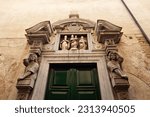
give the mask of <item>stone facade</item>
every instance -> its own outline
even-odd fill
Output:
[[[118,51],[124,59],[124,61],[122,64],[123,69],[127,75],[130,86],[128,90],[129,94],[129,99],[150,99],[150,78],[149,80],[150,72],[150,63],[149,54],[150,49],[149,45],[136,25],[128,12],[120,1],[121,0],[91,0],[86,1],[79,0],[78,2],[73,0],[64,1],[64,0],[58,2],[50,1],[36,1],[35,5],[31,1],[29,6],[26,1],[22,2],[16,0],[12,2],[2,2],[2,8],[0,11],[2,14],[2,18],[0,22],[0,39],[0,74],[0,91],[2,92],[0,95],[0,99],[16,99],[17,94],[16,83],[19,77],[23,72],[25,67],[23,66],[22,61],[31,51],[29,51],[30,47],[26,41],[27,40],[24,35],[25,34],[24,30],[42,21],[49,20],[49,18],[52,23],[59,20],[67,18],[69,13],[74,10],[78,12],[82,18],[89,19],[96,22],[98,18],[105,20],[122,27],[123,34],[117,46]],[[127,0],[127,4],[133,12],[139,22],[146,31],[149,32],[149,24],[146,24],[148,19],[150,17],[146,15],[149,8],[146,0],[135,2]],[[42,64],[45,62],[49,62],[54,59],[47,59],[47,54],[53,51],[52,49],[57,47],[53,43],[53,36],[52,34],[50,44],[52,46],[46,45],[42,47],[50,50],[44,54],[45,59],[40,63]],[[95,43],[94,47],[95,49],[103,47],[105,45],[101,44]],[[57,60],[54,62],[58,62],[57,54],[60,54],[62,52],[59,52],[52,56]],[[134,7],[139,4],[141,6],[142,12]],[[76,61],[82,60],[86,54],[83,54],[83,58],[79,59],[78,55],[75,57]],[[104,59],[103,57],[99,62],[99,64],[103,63]],[[41,69],[47,69],[49,68],[41,65]],[[66,56],[62,54],[62,58],[63,56],[65,61],[69,59],[64,57]],[[96,61],[97,57],[91,57],[91,59]],[[70,54],[70,61],[74,55]],[[105,94],[104,99],[108,96],[109,95]],[[40,49],[39,46],[34,52]],[[88,7],[90,3],[92,7]],[[11,10],[4,10],[9,8]],[[11,20],[5,20],[9,18]],[[33,95],[33,98],[37,95]],[[95,54],[95,56],[100,56],[98,55]],[[9,6],[11,3],[11,7]],[[60,10],[62,11],[60,14]],[[141,15],[144,14],[144,16]]]

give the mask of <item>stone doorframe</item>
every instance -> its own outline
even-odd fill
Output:
[[[99,83],[101,95],[101,98],[105,100],[110,100],[114,99],[114,98],[111,85],[110,82],[107,69],[105,57],[105,51],[100,51],[102,52],[92,52],[92,53],[90,56],[89,53],[85,54],[86,53],[82,53],[81,52],[79,57],[78,55],[79,53],[70,53],[68,58],[65,53],[61,53],[61,57],[60,54],[60,53],[47,52],[43,53],[42,57],[41,66],[40,66],[38,75],[36,83],[34,89],[33,94],[31,99],[34,100],[43,100],[45,95],[46,88],[48,76],[49,66],[50,68],[50,63],[95,63],[97,64],[98,76]]]

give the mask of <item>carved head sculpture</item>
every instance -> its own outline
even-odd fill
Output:
[[[23,64],[26,66],[30,65],[29,64],[29,60],[27,59],[23,59]]]
[[[36,62],[37,62],[37,55],[35,53],[31,53],[29,56],[29,62],[33,61]]]
[[[107,54],[108,59],[111,60],[117,60],[117,56],[118,54],[117,53],[113,51],[109,51]]]
[[[123,57],[118,54],[118,52],[114,51],[109,51],[107,54],[108,59],[111,60],[117,61],[121,64],[124,60]]]

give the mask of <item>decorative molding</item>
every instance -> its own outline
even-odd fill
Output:
[[[103,20],[97,20],[96,31],[97,37],[97,41],[104,44],[106,40],[114,40],[114,42],[115,44],[119,43],[121,37],[123,33],[121,32],[122,28],[111,23],[107,21]]]
[[[68,19],[62,20],[60,20],[52,24],[53,27],[55,31],[60,32],[93,32],[93,31],[95,27],[95,22],[93,22],[89,20],[79,18],[79,15],[77,14],[70,14]]]
[[[128,80],[120,76],[109,69],[108,64],[111,61],[108,56],[110,51],[117,52],[117,42],[118,44],[123,33],[121,31],[122,28],[104,20],[97,20],[97,25],[95,22],[88,20],[79,18],[79,14],[70,14],[68,19],[62,20],[57,21],[51,25],[49,21],[41,22],[37,24],[30,28],[26,29],[26,36],[28,40],[30,47],[30,53],[36,54],[38,58],[39,71],[36,72],[37,77],[37,81],[32,79],[28,78],[18,81],[16,86],[18,90],[18,99],[44,99],[44,95],[45,91],[48,72],[49,64],[54,63],[90,63],[92,62],[97,63],[99,77],[100,87],[102,94],[102,99],[114,99],[113,94],[111,87],[111,85],[113,89],[119,100],[120,99],[127,99],[129,84]],[[123,61],[119,63],[121,71],[123,71],[121,66]],[[40,87],[39,84],[43,84]],[[31,94],[33,91],[33,95]]]
[[[28,40],[28,43],[31,44],[32,44],[34,40],[40,40],[44,43],[43,44],[49,43],[50,42],[50,38],[48,38],[52,35],[53,31],[52,27],[50,23],[50,21],[43,21],[45,22],[41,22],[35,25],[30,28],[26,29],[26,33],[28,34],[25,34]]]

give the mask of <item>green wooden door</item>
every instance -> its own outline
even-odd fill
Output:
[[[98,77],[97,73],[96,64],[52,64],[50,68],[49,75],[46,92],[45,99],[58,100],[89,100],[100,99],[100,93],[98,81]]]

